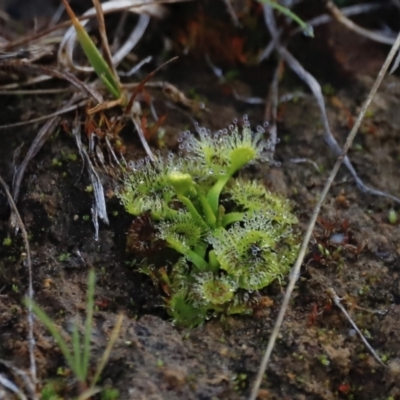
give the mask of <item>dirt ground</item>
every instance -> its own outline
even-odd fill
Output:
[[[99,240],[95,241],[91,215],[93,196],[87,188],[90,183],[86,173],[81,174],[82,165],[74,139],[63,128],[55,132],[29,166],[22,187],[18,207],[29,234],[33,264],[35,299],[65,332],[70,332],[73,319],[84,316],[88,269],[96,270],[96,307],[92,359],[94,365],[103,352],[119,311],[125,314],[123,326],[99,385],[119,389],[120,399],[145,400],[167,399],[176,400],[247,399],[286,288],[276,283],[262,291],[272,303],[252,316],[215,318],[192,330],[180,329],[172,325],[165,310],[161,290],[135,268],[132,256],[126,252],[126,234],[132,220],[112,193],[118,182],[99,169],[108,197],[109,225],[101,224]],[[400,221],[389,220],[390,209],[399,210],[398,205],[386,199],[367,195],[359,191],[344,167],[339,174],[325,204],[259,395],[259,399],[400,399]],[[287,70],[281,84],[282,94],[301,90],[305,95],[280,107],[279,140],[275,156],[280,165],[252,168],[247,174],[262,180],[270,189],[290,198],[304,230],[335,158],[325,144],[318,107],[306,88]],[[288,47],[327,89],[325,98],[332,130],[339,143],[343,142],[389,48],[372,43],[349,32],[336,23],[316,30],[315,41],[298,38]],[[176,151],[179,134],[192,126],[193,119],[212,129],[224,128],[234,119],[247,114],[254,127],[263,122],[264,106],[246,104],[233,99],[200,56],[188,54],[161,72],[160,78],[205,101],[208,112],[166,108],[164,97],[154,89],[155,105],[167,111],[165,146]],[[400,78],[395,75],[386,77],[350,153],[351,160],[366,184],[400,197],[398,173],[400,165]],[[6,197],[0,191],[0,357],[23,369],[28,369],[27,312],[21,302],[27,290],[28,278],[22,240],[9,228],[9,210]],[[37,373],[43,384],[53,379],[62,382],[60,393],[68,399],[74,396],[72,377],[59,367],[65,366],[61,353],[46,329],[38,322],[35,326]],[[34,125],[0,132],[0,174],[10,184],[15,169],[41,126]],[[58,97],[0,96],[0,125],[43,114]],[[273,70],[269,62],[253,67],[238,66],[238,76],[232,82],[241,95],[265,96]],[[327,292],[332,287],[360,329],[387,366],[383,368],[372,356],[342,313],[331,301]],[[132,130],[123,133],[127,159],[136,159],[145,155]],[[0,367],[0,373],[10,373],[5,367]],[[68,125],[72,117],[64,117]],[[22,145],[19,155],[14,152]]]

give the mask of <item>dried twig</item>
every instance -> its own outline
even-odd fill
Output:
[[[141,124],[140,120],[137,114],[135,114],[131,116],[131,120],[135,127],[142,145],[145,150],[148,157],[153,161],[155,161],[155,157],[145,137]]]
[[[384,7],[387,7],[391,5],[391,1],[385,2],[381,1],[379,2],[358,4],[346,7],[340,8],[341,15],[348,17],[356,15],[364,14],[373,12]],[[310,20],[306,21],[305,20],[306,24],[314,27],[322,25],[328,23],[332,21],[332,15],[326,14],[322,14]],[[294,34],[302,33],[302,28],[297,28],[291,32],[291,35],[296,35]]]
[[[277,122],[278,100],[278,88],[280,75],[282,67],[282,60],[280,60],[273,76],[272,82],[270,87],[267,104],[265,108],[264,116],[264,120],[269,122],[268,131],[270,135],[271,146],[269,150],[269,159],[272,161],[274,157],[275,149],[277,141]]]
[[[68,28],[71,26],[72,22],[69,20],[56,25],[49,28],[38,33],[30,33],[24,37],[18,39],[14,41],[3,44],[0,41],[0,48],[5,48],[3,49],[8,50],[24,46],[32,43],[43,37],[48,35],[53,32],[64,28]],[[105,9],[103,6],[103,13],[106,14],[114,13],[120,11],[126,11],[132,8],[132,3],[128,2],[120,1],[115,6],[109,9]],[[194,0],[154,0],[153,3],[156,4],[171,4],[181,2],[189,2]],[[96,16],[93,9],[91,13],[87,14],[77,17],[79,21],[83,21],[95,18]],[[135,4],[135,7],[149,5],[149,0],[144,0],[140,2],[138,0]]]
[[[5,84],[0,86],[0,91],[6,90],[10,90],[16,88],[20,88],[26,86],[35,85],[39,83],[48,81],[49,80],[53,78],[51,77],[46,75],[42,75],[38,77],[29,78],[25,81],[21,82],[16,82]]]
[[[0,64],[0,68],[12,68],[18,70],[26,71],[29,73],[38,73],[60,79],[68,81],[70,83],[86,95],[86,96],[91,97],[99,103],[103,103],[104,101],[103,97],[98,91],[87,84],[83,82],[78,79],[72,74],[66,71],[62,71],[54,67],[48,66],[44,66],[28,63],[17,62],[13,62]]]
[[[366,339],[347,311],[341,303],[341,300],[333,288],[330,288],[326,290],[328,294],[331,298],[334,303],[342,312],[348,320],[354,329],[358,334],[365,345],[373,356],[377,361],[378,363],[385,367],[387,366],[382,362],[382,361],[375,351],[371,346]]]
[[[112,71],[115,78],[119,77],[118,76],[115,67],[113,64],[112,56],[108,41],[105,22],[104,18],[104,14],[99,0],[92,0],[95,7],[97,20],[103,53],[103,57]]]
[[[2,130],[19,127],[33,124],[39,122],[47,120],[51,118],[56,117],[74,110],[83,104],[77,104],[72,106],[66,107],[56,111],[56,112],[39,117],[30,119],[30,120],[7,124],[5,125],[0,125],[0,130]]]
[[[21,400],[27,400],[27,398],[24,393],[20,390],[20,388],[7,378],[7,377],[0,373],[0,385],[7,389],[16,395]],[[0,392],[0,396],[4,396],[4,397],[0,397],[1,399],[5,399],[5,392],[1,391],[3,392]]]
[[[72,134],[74,135],[78,150],[81,157],[82,161],[87,167],[87,169],[93,190],[94,196],[95,201],[92,207],[92,220],[95,230],[95,240],[98,240],[99,236],[99,228],[98,219],[101,219],[104,223],[109,224],[108,216],[103,186],[101,180],[92,164],[89,156],[85,148],[82,143],[81,138],[80,127],[79,122],[76,118],[72,130]]]
[[[264,12],[268,28],[274,39],[276,45],[276,49],[289,66],[309,87],[315,98],[320,109],[320,113],[324,128],[324,139],[337,156],[342,153],[342,149],[336,140],[331,131],[327,115],[324,98],[322,92],[321,86],[314,77],[307,71],[303,67],[291,53],[283,46],[279,43],[279,34],[277,29],[272,11],[268,6],[264,6]],[[343,162],[355,181],[357,186],[362,192],[377,196],[388,198],[396,203],[400,204],[400,199],[397,197],[383,191],[367,186],[358,175],[348,157],[346,155]]]
[[[223,0],[224,4],[225,3],[227,11],[234,25],[239,28],[242,26],[231,3],[231,0]]]
[[[295,265],[293,266],[289,281],[281,307],[272,332],[264,355],[250,396],[250,400],[256,400],[261,383],[270,358],[279,332],[295,285],[300,273],[301,266],[304,259],[313,230],[323,203],[327,195],[340,167],[344,160],[349,149],[353,142],[356,135],[367,110],[383,79],[393,59],[400,47],[400,34],[399,34],[388,55],[377,77],[352,129],[347,138],[341,154],[338,158],[325,185],[318,202],[313,212],[298,255]]]
[[[120,64],[123,59],[129,54],[143,36],[150,22],[150,16],[143,14],[141,14],[134,29],[132,30],[130,34],[126,40],[118,49],[113,56],[113,61],[114,65]]]
[[[148,2],[144,3],[139,0],[111,0],[101,5],[104,14],[108,11],[118,11],[123,8],[127,11],[141,15],[142,14],[148,14],[159,18],[165,16],[165,9],[161,7],[162,2]],[[71,27],[66,32],[61,42],[58,52],[58,59],[60,63],[81,72],[92,72],[93,68],[76,65],[73,61],[73,50],[76,39],[76,33],[75,29]],[[118,57],[112,56],[112,64],[115,65],[119,62],[131,51],[143,34],[148,24],[148,18],[144,18],[139,21],[137,30],[135,27],[128,39],[122,47],[123,51],[123,54],[121,48],[118,53]],[[83,15],[91,15],[96,14],[95,8],[91,8]],[[82,23],[83,27],[87,21],[83,21]]]
[[[389,37],[385,35],[363,28],[356,24],[344,15],[341,11],[332,1],[328,1],[326,6],[331,13],[334,18],[349,29],[361,35],[362,36],[377,42],[385,44],[393,45],[396,39],[395,37]]]
[[[5,90],[1,90],[1,86],[0,89],[0,96],[4,95],[8,96],[13,95],[50,95],[70,92],[74,89],[70,88],[65,88],[43,89],[25,89]]]
[[[151,56],[149,56],[145,58],[132,67],[128,72],[120,71],[118,73],[119,76],[127,77],[131,76],[135,74],[140,70],[142,66],[152,61],[153,57]]]

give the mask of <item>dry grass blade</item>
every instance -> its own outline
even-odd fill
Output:
[[[102,4],[103,13],[119,11],[123,9],[136,14],[148,14],[160,18],[165,15],[165,9],[161,7],[162,2],[148,2],[143,4],[143,2],[135,0],[111,0]],[[63,38],[59,47],[58,55],[58,59],[60,63],[81,72],[93,72],[93,67],[84,67],[77,65],[73,62],[73,50],[76,39],[76,34],[75,29],[68,29]],[[112,56],[112,63],[115,65],[128,53],[141,37],[144,31],[141,26],[139,29],[134,29],[127,42],[122,46],[124,54],[120,53],[116,56]],[[85,12],[85,15],[91,15],[97,13],[94,7]],[[141,35],[134,40],[132,38],[132,34],[137,35],[138,31],[141,31]],[[140,24],[144,20],[139,20]]]
[[[280,60],[273,76],[272,82],[270,86],[270,91],[268,97],[268,101],[266,107],[265,106],[264,119],[266,121],[270,121],[270,126],[269,124],[268,131],[270,136],[271,146],[269,152],[269,159],[273,161],[277,139],[277,123],[278,101],[278,89],[280,76],[283,65],[282,60]]]
[[[335,4],[328,0],[326,6],[334,18],[349,29],[361,35],[362,36],[377,42],[390,45],[393,45],[395,41],[395,38],[384,35],[364,28],[359,26],[345,16],[341,11]]]
[[[336,155],[340,155],[342,150],[339,144],[336,140],[331,131],[327,115],[324,98],[322,92],[321,86],[315,78],[307,71],[303,67],[293,55],[283,46],[279,42],[279,34],[275,22],[272,11],[269,7],[265,7],[264,11],[268,27],[275,43],[276,49],[289,66],[309,87],[316,100],[320,110],[321,117],[325,132],[324,137],[326,142]],[[400,199],[397,197],[383,191],[367,186],[358,175],[352,164],[346,155],[343,162],[355,181],[358,188],[363,192],[373,195],[387,198],[399,204],[400,204]]]
[[[3,187],[4,192],[5,192],[11,209],[16,219],[18,226],[21,231],[26,254],[26,264],[28,268],[28,294],[27,296],[32,302],[34,293],[33,288],[33,281],[32,268],[31,255],[28,237],[28,235],[21,217],[7,185],[0,175],[0,183]],[[35,342],[33,331],[34,320],[32,307],[28,307],[28,337],[30,361],[30,376],[29,378],[23,374],[21,376],[24,380],[26,386],[33,398],[37,398],[35,388],[37,383],[36,364],[34,352]],[[17,369],[16,372],[20,375]]]
[[[228,13],[234,25],[239,28],[242,26],[231,3],[231,0],[223,0],[223,3],[224,1]]]
[[[110,357],[111,351],[118,337],[121,330],[123,319],[124,318],[123,314],[118,314],[117,320],[110,337],[105,350],[96,368],[96,371],[92,383],[92,389],[100,377],[101,374]]]
[[[25,81],[21,82],[17,82],[1,85],[0,88],[1,91],[6,90],[18,89],[25,86],[35,85],[39,83],[47,81],[53,78],[50,78],[52,77],[46,75],[42,75],[42,76],[31,78],[29,78]]]
[[[178,104],[183,107],[189,109],[194,113],[200,110],[208,111],[204,103],[197,101],[189,99],[186,95],[175,86],[169,83],[170,82],[149,82],[144,86],[149,87],[162,89],[165,96],[170,99],[173,103]]]
[[[15,384],[2,374],[0,372],[0,385],[7,389],[16,395],[19,399],[24,400],[28,400],[28,399],[22,391]],[[0,392],[0,396],[4,396],[4,397],[0,397],[2,399],[6,398],[5,395],[7,394],[4,392]]]
[[[341,155],[342,150],[332,133],[330,128],[323,96],[321,86],[313,76],[303,68],[299,62],[283,47],[279,46],[279,50],[281,55],[292,69],[301,79],[307,83],[317,101],[318,107],[319,105],[322,120],[325,132],[324,137],[326,142],[336,155]],[[383,191],[367,186],[358,175],[349,158],[345,155],[343,162],[355,181],[358,188],[363,192],[368,194],[387,198],[399,204],[400,204],[400,199],[397,197]]]
[[[139,117],[136,115],[132,115],[131,118],[132,122],[134,125],[138,134],[140,140],[144,149],[145,149],[147,156],[152,160],[150,161],[155,161],[155,157],[149,146],[144,134]]]
[[[5,90],[1,90],[1,86],[0,89],[0,96],[4,95],[8,96],[13,95],[50,95],[71,92],[71,88],[40,89],[23,89]]]
[[[83,82],[78,79],[72,74],[66,71],[62,71],[54,67],[37,65],[36,64],[19,62],[20,61],[11,60],[13,61],[2,63],[0,64],[0,68],[12,69],[25,71],[29,73],[41,74],[68,81],[70,83],[85,94],[87,96],[91,97],[97,101],[98,103],[102,103],[104,101],[102,96],[99,92]],[[39,79],[43,79],[41,76]]]
[[[143,36],[150,22],[150,17],[147,15],[141,14],[135,27],[132,31],[129,36],[126,40],[119,48],[113,56],[112,59],[114,65],[118,65],[132,50]]]
[[[112,56],[107,37],[103,10],[99,0],[92,0],[96,10],[97,21],[99,26],[99,30],[103,52],[103,56],[111,71],[115,79],[118,80],[118,84],[120,87],[120,84],[116,70],[113,64]]]
[[[24,126],[47,120],[51,118],[56,117],[74,110],[83,104],[78,104],[68,107],[64,108],[53,113],[49,114],[39,117],[31,119],[27,121],[23,121],[4,125],[0,125],[0,130],[3,130],[18,127]],[[0,94],[1,96],[1,91]]]
[[[310,220],[300,249],[299,254],[290,276],[290,280],[277,318],[272,332],[254,384],[251,393],[250,400],[256,400],[261,383],[270,358],[279,332],[296,282],[299,276],[301,267],[312,235],[313,230],[323,203],[337,174],[356,135],[367,110],[383,79],[392,61],[400,47],[400,34],[399,34],[388,55],[377,77],[352,129],[347,138],[341,154],[337,160],[333,168],[321,194],[320,198],[314,210]]]
[[[42,147],[48,138],[54,131],[58,125],[60,121],[60,117],[58,115],[46,122],[40,130],[31,145],[23,161],[17,170],[14,176],[13,181],[13,197],[15,202],[17,202],[19,197],[20,187],[25,171],[30,161],[38,152]],[[60,111],[70,108],[71,104],[80,99],[76,96],[73,96],[68,102]]]
[[[122,104],[123,102],[123,97],[120,97],[120,98],[113,100],[104,102],[104,103],[99,104],[92,108],[87,110],[87,114],[90,115],[92,115],[98,113],[98,112],[113,108]]]
[[[55,26],[52,26],[49,28],[37,33],[30,33],[23,37],[19,38],[15,41],[4,44],[0,43],[0,47],[6,50],[10,50],[16,48],[32,43],[45,36],[46,36],[55,31],[70,27],[72,23],[71,21],[65,21]],[[132,4],[128,4],[120,2],[114,8],[110,9],[103,9],[103,14],[108,14],[113,13],[119,11],[124,11],[128,10],[132,8]],[[154,1],[153,4],[172,4],[182,2],[189,2],[194,0],[162,0],[160,1]],[[76,18],[80,21],[85,21],[90,19],[95,18],[95,13],[87,14]],[[135,7],[145,6],[149,4],[149,1],[142,1],[136,3]],[[1,9],[0,11],[0,19],[1,17]]]
[[[358,4],[351,6],[340,8],[341,14],[347,17],[352,16],[368,13],[370,13],[379,9],[390,6],[390,2],[385,3],[381,2],[376,2],[374,3],[370,3]],[[328,14],[324,14],[316,17],[310,20],[306,21],[307,24],[314,27],[322,25],[332,21],[332,16]],[[302,32],[301,28],[296,28],[290,35],[294,35],[299,33]]]
[[[92,87],[76,78],[74,75],[66,71],[62,71],[56,68],[52,67],[48,67],[32,64],[26,65],[20,64],[14,67],[24,69],[29,72],[40,73],[67,81],[73,85],[77,88],[87,96],[91,97],[99,103],[103,103],[104,101],[103,96],[96,90],[92,88]]]
[[[95,229],[95,240],[98,240],[99,236],[99,228],[98,219],[102,219],[104,223],[109,224],[104,191],[101,180],[92,164],[89,156],[85,148],[82,143],[80,129],[79,121],[75,120],[72,130],[81,158],[83,162],[87,167],[88,172],[91,183],[93,189],[95,201],[92,210],[92,219]]]
[[[149,56],[143,59],[135,65],[127,72],[119,71],[118,74],[120,76],[128,77],[133,75],[137,73],[141,68],[144,65],[152,61],[153,57],[151,56]]]
[[[349,314],[345,308],[341,303],[341,300],[333,288],[328,288],[327,292],[336,306],[340,309],[364,343],[367,348],[379,364],[385,367],[387,366],[382,362],[382,361],[378,355],[368,342],[365,337],[362,333]]]
[[[126,107],[124,111],[125,115],[130,115],[132,110],[133,103],[137,95],[141,92],[148,81],[160,70],[167,65],[174,61],[178,59],[178,57],[173,57],[173,58],[167,61],[151,72],[136,86]]]

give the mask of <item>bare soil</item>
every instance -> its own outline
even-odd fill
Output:
[[[119,311],[126,315],[121,332],[99,384],[120,390],[120,399],[186,399],[245,399],[248,395],[283,297],[284,287],[276,283],[262,291],[271,303],[251,317],[215,318],[192,330],[182,330],[172,325],[165,311],[162,291],[132,265],[134,260],[126,251],[126,233],[132,221],[112,194],[117,182],[99,170],[109,193],[108,206],[110,225],[101,224],[99,241],[95,241],[91,218],[92,194],[85,189],[90,184],[87,174],[81,174],[82,164],[73,138],[60,128],[51,138],[29,166],[23,185],[18,207],[29,234],[33,262],[35,299],[65,332],[70,332],[72,321],[78,316],[84,316],[88,269],[94,268],[97,276],[95,325],[92,357],[93,367],[102,354]],[[389,222],[389,210],[399,206],[385,199],[366,195],[358,190],[347,171],[343,167],[326,202],[259,395],[259,399],[400,399],[400,222]],[[335,159],[322,138],[322,127],[316,101],[288,70],[282,83],[282,93],[303,90],[306,96],[280,107],[279,142],[275,157],[280,165],[253,168],[246,174],[264,181],[269,188],[290,198],[304,229]],[[339,141],[343,141],[388,49],[360,38],[336,25],[316,31],[315,42],[296,39],[290,48],[324,85],[330,84],[334,89],[326,99],[332,131]],[[400,197],[399,172],[400,162],[400,80],[396,75],[386,78],[350,154],[355,167],[367,184]],[[208,111],[194,115],[188,110],[165,108],[163,96],[154,91],[156,103],[167,110],[165,147],[176,150],[179,133],[193,126],[190,118],[197,118],[202,126],[219,130],[246,113],[255,126],[263,121],[263,107],[240,103],[227,93],[206,64],[194,56],[186,56],[163,71],[160,78],[174,84],[185,93],[194,92],[206,101]],[[9,209],[5,195],[0,193],[0,357],[22,368],[28,368],[27,314],[22,302],[28,283],[22,240],[9,228]],[[65,398],[73,398],[72,378],[59,375],[59,366],[65,366],[61,353],[45,328],[36,322],[35,331],[37,342],[35,353],[40,381],[59,380],[68,383],[62,388]],[[21,129],[0,131],[0,175],[11,184],[14,167],[22,160],[13,153],[23,142],[22,156],[39,130],[39,124]],[[0,124],[13,122],[25,115],[37,115],[48,109],[54,98],[0,97]],[[233,83],[241,94],[261,95],[266,93],[272,72],[272,62],[255,67],[240,67],[238,77]],[[371,345],[384,360],[386,369],[376,362],[341,312],[326,293],[332,287]],[[144,154],[132,130],[123,134],[128,159],[141,158]],[[306,159],[315,163],[318,169],[311,162],[293,163],[293,159]],[[13,242],[7,247],[2,240],[10,236]],[[329,55],[330,62],[322,62]]]

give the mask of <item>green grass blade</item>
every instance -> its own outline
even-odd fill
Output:
[[[93,270],[90,270],[88,278],[88,291],[87,295],[86,316],[83,347],[82,365],[82,369],[85,373],[85,376],[87,376],[90,358],[91,341],[92,327],[93,323],[94,303],[95,278],[95,274]]]
[[[80,22],[69,5],[66,0],[63,0],[63,3],[73,24],[77,34],[77,37],[81,45],[83,50],[92,66],[99,77],[110,92],[115,98],[121,98],[121,89],[118,80],[114,75],[112,71],[103,57]]]
[[[84,382],[86,381],[86,377],[84,371],[82,367],[81,358],[81,347],[79,331],[78,326],[78,322],[74,320],[72,336],[73,356],[77,378],[79,382]]]
[[[312,26],[307,24],[288,8],[283,6],[276,1],[272,0],[257,0],[261,3],[266,4],[270,6],[291,19],[297,23],[303,31],[303,33],[307,36],[314,37],[314,34]]]
[[[123,320],[123,315],[119,314],[117,318],[116,322],[105,350],[97,366],[95,374],[91,385],[93,388],[100,377],[103,370],[109,359],[111,351],[117,339],[120,332]]]
[[[46,313],[34,302],[26,297],[25,302],[26,306],[31,306],[33,311],[36,316],[43,324],[48,330],[51,334],[59,347],[65,359],[67,364],[72,371],[77,377],[79,370],[78,372],[75,368],[76,365],[75,360],[68,347],[68,345],[56,327],[54,323]]]

